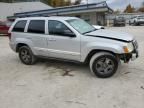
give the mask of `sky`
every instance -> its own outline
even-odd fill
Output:
[[[139,7],[142,3],[143,1],[144,3],[144,0],[106,0],[105,1],[107,1],[107,4],[112,8],[116,10],[117,9],[125,9],[125,7],[129,4],[131,4],[135,7]],[[104,1],[102,0],[88,0],[89,3],[92,3]],[[87,3],[87,0],[82,0],[82,3]]]

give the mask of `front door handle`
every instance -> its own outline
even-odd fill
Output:
[[[33,39],[30,37],[26,37],[26,39],[31,39],[29,40]]]

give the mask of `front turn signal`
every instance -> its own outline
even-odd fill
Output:
[[[123,48],[125,53],[129,53],[128,47],[124,46]]]

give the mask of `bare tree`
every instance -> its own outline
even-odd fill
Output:
[[[140,12],[144,12],[144,2],[143,0],[141,7],[137,10]]]
[[[135,8],[130,5],[132,4],[129,4],[124,11],[126,13],[133,13],[135,10]]]

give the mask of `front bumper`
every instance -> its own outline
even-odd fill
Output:
[[[115,26],[118,25],[125,25],[125,22],[115,22],[114,24]]]
[[[136,60],[139,56],[138,48],[138,44],[136,40],[135,39],[132,43],[134,47],[134,50],[130,53],[121,54],[120,57],[120,59],[124,61],[126,63],[127,63],[131,60],[132,61]]]
[[[137,49],[133,54],[132,52],[131,60],[133,61],[139,57],[139,54]]]
[[[131,60],[132,61],[136,60],[139,56],[138,50],[134,51],[130,53],[122,54],[119,56],[121,60],[122,60],[126,63],[127,63]]]

